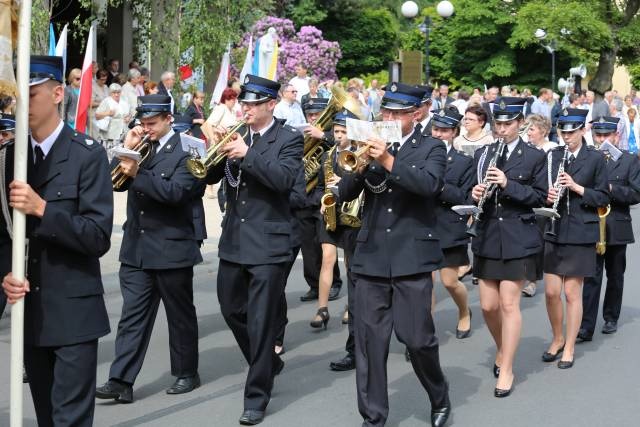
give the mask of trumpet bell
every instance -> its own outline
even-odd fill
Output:
[[[555,210],[551,208],[543,207],[541,208],[534,208],[533,211],[537,216],[541,216],[549,218],[554,218],[558,219],[560,218],[560,214]]]
[[[354,154],[356,153],[346,150],[339,153],[337,162],[340,168],[347,172],[354,172],[358,168],[359,164],[359,158]]]
[[[190,173],[195,177],[201,179],[205,178],[207,174],[207,170],[203,162],[199,159],[191,158],[186,161],[186,166]]]

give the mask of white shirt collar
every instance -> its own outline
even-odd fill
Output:
[[[272,126],[275,122],[275,119],[272,118],[271,122],[266,126],[259,130],[257,132],[260,136],[263,136]],[[251,139],[253,139],[253,136],[256,132],[252,131],[251,132]]]
[[[158,153],[175,133],[173,129],[170,129],[168,133],[161,137],[158,141],[158,147],[156,151],[156,153]]]
[[[579,148],[574,152],[569,151],[569,158],[572,154],[574,157],[575,160],[577,158],[579,153],[582,148],[582,144]]]
[[[433,114],[430,110],[428,114],[420,123],[423,131],[427,128],[426,127],[431,119],[433,115]]]
[[[507,158],[509,158],[511,154],[517,145],[519,141],[519,137],[513,141],[507,144]]]
[[[36,141],[31,135],[31,139],[30,137],[32,149],[35,149],[36,145],[39,145],[43,153],[44,157],[46,157],[50,151],[54,143],[57,139],[62,131],[64,126],[64,121],[60,120],[59,124],[52,133],[41,142]],[[35,163],[35,150],[33,154],[34,158]]]
[[[452,143],[449,143],[445,142],[447,151],[447,154],[449,154],[449,151],[450,153],[452,147]]]

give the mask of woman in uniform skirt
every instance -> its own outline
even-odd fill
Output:
[[[562,354],[557,368],[563,369],[572,368],[574,361],[574,348],[582,317],[582,287],[584,277],[594,276],[596,272],[596,243],[599,239],[599,231],[597,207],[609,204],[607,168],[603,154],[585,143],[584,139],[587,110],[577,109],[564,109],[558,120],[558,130],[567,146],[558,147],[548,153],[549,180],[553,179],[559,186],[564,187],[557,203],[557,211],[561,218],[554,221],[549,220],[545,238],[544,265],[546,306],[553,333],[553,339],[548,349],[541,355],[544,362],[553,362]],[[558,197],[558,188],[553,188],[550,183],[546,205],[552,206]],[[561,298],[563,287],[566,301],[566,337],[563,331],[563,303]],[[558,174],[558,168],[564,163],[564,173]]]
[[[340,206],[336,203],[336,227],[334,231],[327,230],[324,214],[324,206],[321,205],[322,221],[318,222],[317,234],[322,250],[322,260],[319,278],[319,286],[318,309],[314,318],[309,325],[314,328],[326,328],[330,317],[328,310],[329,293],[332,285],[334,267],[337,261],[337,248],[341,246],[344,250],[345,262],[346,266],[355,248],[355,240],[359,229],[340,222]],[[318,176],[318,184],[315,190],[318,200],[318,204],[327,187],[333,187],[337,185],[343,172],[338,165],[337,160],[340,152],[351,149],[351,143],[346,134],[346,118],[358,119],[356,115],[345,109],[334,116],[333,134],[335,141],[335,146],[321,157],[321,166]],[[330,172],[332,176],[328,178],[326,172]],[[352,310],[351,303],[348,310]]]
[[[469,193],[474,183],[473,159],[464,153],[453,148],[453,141],[459,130],[460,121],[463,117],[454,106],[434,112],[432,119],[432,136],[445,142],[447,149],[447,161],[443,188],[438,198],[437,211],[437,229],[444,256],[442,267],[439,271],[441,280],[454,301],[458,308],[458,322],[456,330],[456,337],[461,340],[470,336],[471,328],[471,311],[468,305],[468,295],[466,287],[458,278],[459,268],[470,264],[468,253],[469,236],[466,232],[468,216],[461,215],[451,210],[452,206],[466,204]]]
[[[480,300],[485,321],[496,344],[496,356],[492,374],[498,379],[494,393],[495,397],[505,397],[510,394],[514,383],[513,364],[519,341],[521,328],[520,297],[525,281],[536,280],[536,254],[541,250],[543,241],[532,208],[539,207],[546,200],[547,190],[545,153],[519,139],[518,130],[522,124],[525,102],[524,98],[504,97],[495,101],[493,108],[495,124],[494,135],[505,143],[501,154],[499,141],[477,150],[474,156],[478,183],[472,190],[473,201],[484,200],[483,211],[471,226],[478,236],[472,239],[474,274],[479,280]],[[483,196],[487,184],[495,188],[491,195]],[[495,167],[489,167],[495,159]]]

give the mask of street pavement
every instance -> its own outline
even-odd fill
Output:
[[[638,245],[631,245],[628,251],[625,295],[618,334],[605,336],[599,332],[602,322],[600,318],[593,342],[578,344],[575,367],[560,371],[554,363],[544,364],[540,355],[547,349],[551,334],[546,312],[542,285],[535,297],[522,299],[523,331],[515,366],[515,390],[506,400],[493,398],[495,380],[492,375],[494,348],[480,310],[477,289],[466,279],[473,316],[473,333],[469,339],[455,339],[456,313],[454,304],[440,283],[436,284],[437,305],[435,311],[436,328],[440,341],[441,364],[449,381],[453,413],[449,426],[639,426],[640,422],[637,409],[640,402],[640,376],[637,371],[640,349],[640,269]],[[235,426],[243,408],[243,390],[247,365],[220,313],[216,295],[217,253],[220,217],[217,200],[205,198],[209,236],[203,248],[204,263],[195,268],[194,298],[199,320],[201,388],[185,395],[169,396],[164,392],[175,380],[170,374],[167,326],[164,311],[160,310],[144,365],[134,387],[135,403],[127,405],[101,400],[96,401],[95,426],[221,427]],[[329,371],[329,362],[343,356],[347,329],[339,321],[346,302],[346,285],[340,299],[330,303],[331,320],[327,331],[312,330],[308,323],[316,311],[315,303],[301,303],[299,298],[307,289],[299,259],[290,276],[287,289],[289,323],[285,340],[284,371],[276,379],[264,426],[292,427],[359,426],[362,421],[357,409],[354,371],[339,373]],[[404,358],[404,347],[392,337],[388,366],[390,412],[387,426],[428,426],[430,407],[425,393]],[[118,256],[125,213],[125,194],[116,194],[116,215],[111,250],[102,260],[105,295],[112,333],[100,340],[98,359],[98,385],[107,380],[122,302],[118,280]],[[0,426],[9,426],[9,394],[10,310],[0,322]],[[37,426],[29,390],[24,387],[25,426]],[[632,211],[637,237],[640,221],[640,208]]]

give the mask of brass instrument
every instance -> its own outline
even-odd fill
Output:
[[[611,210],[611,206],[607,205],[606,207],[598,207],[597,210],[599,218],[599,240],[596,244],[596,253],[599,255],[604,255],[606,251],[606,218],[609,214]]]
[[[471,216],[471,221],[466,232],[473,237],[477,237],[477,224],[481,219],[481,215],[483,212],[483,207],[486,201],[493,193],[496,189],[497,185],[494,183],[488,184],[488,170],[493,167],[496,167],[498,159],[501,157],[506,148],[506,144],[503,138],[499,138],[497,147],[493,157],[491,159],[482,182],[485,186],[483,193],[477,205],[477,211]]]
[[[114,190],[120,190],[125,183],[130,177],[123,173],[120,163],[116,166],[115,166],[111,173],[112,185]],[[150,137],[147,133],[141,140],[133,149],[141,154],[141,158],[137,165],[139,165],[147,159],[150,153],[152,148],[152,144],[149,140]]]
[[[235,134],[238,133],[239,129],[247,123],[245,121],[241,121],[229,129],[227,134],[217,142],[209,147],[204,159],[196,158],[187,159],[186,165],[191,174],[197,178],[201,179],[205,178],[209,170],[226,158],[226,154],[218,152],[225,144],[232,140]],[[243,138],[248,134],[248,127],[247,127],[244,134],[239,136]]]
[[[337,162],[340,168],[349,173],[353,173],[361,167],[366,165],[370,163],[370,159],[363,158],[363,155],[367,153],[370,147],[370,144],[365,144],[360,147],[354,152],[347,150],[340,152],[338,158]]]
[[[357,198],[349,202],[345,202],[341,204],[339,216],[340,223],[349,227],[357,228],[361,227],[361,223],[360,214],[364,199],[364,190]]]
[[[323,166],[323,170],[325,179],[325,188],[324,193],[321,199],[321,206],[324,208],[323,215],[326,230],[331,231],[335,231],[337,225],[336,198],[334,194],[331,191],[328,184],[334,175],[332,163],[332,158],[333,154],[336,149],[335,145],[329,152]]]
[[[326,108],[312,124],[312,126],[319,128],[323,131],[327,131],[331,128],[334,115],[345,107],[358,117],[362,117],[359,105],[351,98],[347,94],[342,88],[334,85],[331,89],[332,96]],[[323,140],[315,138],[309,135],[305,135],[303,149],[303,162],[307,193],[311,192],[317,184],[317,176],[321,166],[321,158],[325,151]]]
[[[568,145],[565,145],[563,157],[558,169],[554,186],[557,193],[557,197],[554,201],[552,208],[545,207],[534,209],[536,215],[548,217],[551,219],[548,229],[545,234],[553,236],[556,236],[556,221],[560,216],[558,212],[558,208],[559,202],[563,195],[566,187],[558,183],[560,176],[564,173],[566,164],[569,157]]]

